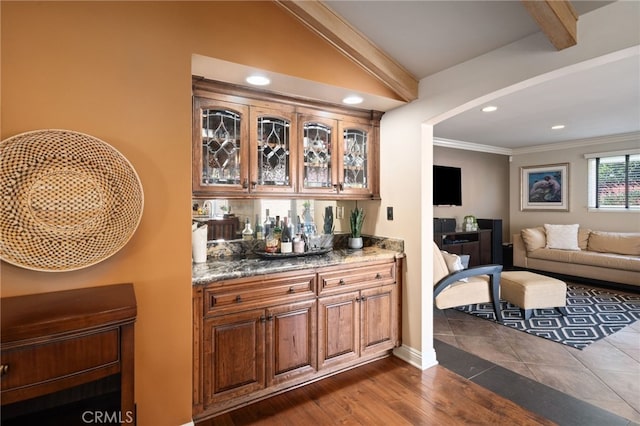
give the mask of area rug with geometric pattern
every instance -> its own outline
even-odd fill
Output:
[[[618,292],[614,290],[580,286],[575,284],[567,284],[567,315],[564,316],[554,309],[535,309],[529,320],[524,320],[519,307],[501,299],[501,304],[503,319],[503,325],[579,349],[583,349],[592,343],[610,335],[622,329],[640,319],[640,295]],[[455,309],[489,320],[496,321],[492,303],[467,305]]]

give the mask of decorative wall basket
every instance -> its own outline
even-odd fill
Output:
[[[39,130],[16,135],[0,142],[0,187],[2,192],[0,222],[0,258],[8,263],[31,270],[44,271],[69,271],[84,268],[103,261],[117,252],[127,243],[137,228],[141,219],[144,201],[142,185],[133,167],[125,157],[110,145],[92,136],[68,130]]]

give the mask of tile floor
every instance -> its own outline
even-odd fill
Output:
[[[441,311],[434,308],[434,338],[531,379],[636,423],[640,424],[640,320],[582,350],[557,343],[452,309]]]

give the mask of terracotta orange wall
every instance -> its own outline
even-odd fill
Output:
[[[48,128],[68,129],[93,135],[113,145],[135,166],[145,191],[145,211],[138,231],[122,250],[104,262],[80,271],[53,273],[31,271],[0,263],[1,297],[133,281],[139,306],[136,328],[136,397],[139,425],[180,425],[191,420],[192,347],[190,227],[191,173],[191,86],[190,57],[194,53],[387,96],[387,90],[271,2],[1,2],[1,135],[2,139],[27,131]]]

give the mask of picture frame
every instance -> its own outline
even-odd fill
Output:
[[[520,195],[521,201],[521,211],[569,211],[569,163],[559,163],[557,164],[530,166],[524,166],[520,168],[521,172],[521,191]]]

